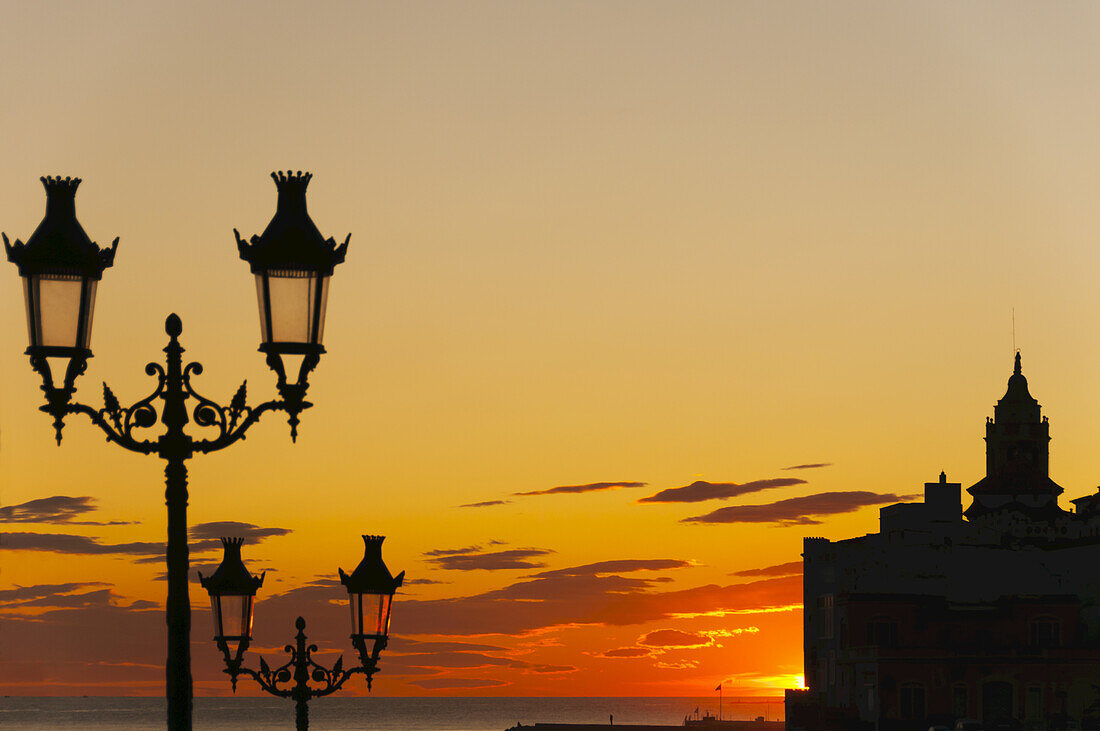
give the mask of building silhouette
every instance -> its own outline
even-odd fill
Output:
[[[804,654],[807,690],[788,692],[787,728],[830,728],[925,729],[934,724],[952,725],[961,718],[979,720],[985,728],[1048,729],[1100,729],[1100,492],[1074,501],[1074,513],[1057,504],[1063,489],[1049,477],[1049,424],[1029,390],[1018,353],[1006,392],[986,425],[986,475],[967,490],[973,501],[963,512],[961,483],[948,482],[946,474],[925,485],[924,501],[892,505],[880,510],[880,532],[848,540],[804,539]]]

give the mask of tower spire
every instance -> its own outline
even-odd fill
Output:
[[[1021,362],[1021,354],[1019,350],[1016,350],[1015,356],[1014,375],[1022,375]]]

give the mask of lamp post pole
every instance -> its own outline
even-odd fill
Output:
[[[3,238],[8,257],[24,277],[30,344],[27,350],[32,367],[41,375],[46,403],[39,409],[52,417],[59,446],[66,415],[85,414],[111,441],[128,450],[165,459],[167,522],[167,647],[166,670],[167,726],[174,731],[188,731],[192,725],[192,682],[190,656],[190,604],[188,587],[187,484],[186,461],[196,453],[218,452],[243,439],[250,427],[269,411],[286,412],[294,441],[301,412],[313,405],[305,400],[309,375],[324,351],[321,341],[327,286],[333,267],[343,261],[348,241],[339,247],[320,235],[305,209],[305,189],[311,175],[272,174],[279,189],[279,208],[262,236],[253,236],[250,247],[237,236],[239,251],[263,284],[260,296],[261,348],[277,378],[278,398],[250,408],[246,403],[246,386],[243,382],[227,407],[197,393],[190,378],[203,372],[201,363],[182,364],[181,319],[173,313],[166,320],[165,366],[150,361],[144,372],[158,381],[153,393],[125,408],[104,382],[102,409],[74,401],[75,380],[86,371],[95,288],[104,269],[112,265],[117,242],[103,251],[88,238],[76,220],[73,200],[80,179],[42,178],[48,197],[46,217],[26,243]],[[296,383],[289,383],[282,359],[284,355],[303,355]],[[67,359],[62,386],[55,385],[49,359]],[[191,418],[208,438],[195,439],[184,430]],[[141,438],[158,422],[157,400],[163,432],[153,438]],[[278,285],[285,280],[310,283],[306,289]],[[286,323],[304,323],[301,328],[285,327]]]
[[[166,323],[166,331],[171,340],[165,350],[167,357],[166,387],[162,420],[167,429],[160,439],[160,457],[166,460],[165,473],[166,482],[165,499],[168,513],[166,554],[168,589],[166,605],[168,638],[166,665],[166,686],[169,726],[172,727],[174,714],[183,716],[176,728],[191,729],[192,683],[190,652],[190,604],[188,583],[189,553],[187,542],[187,508],[188,502],[186,461],[191,455],[191,440],[184,431],[187,418],[182,372],[182,348],[177,340],[183,329],[180,319],[173,314]]]

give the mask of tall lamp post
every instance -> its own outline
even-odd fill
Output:
[[[246,386],[243,382],[227,407],[198,394],[190,378],[203,372],[201,363],[182,364],[181,319],[173,313],[166,319],[167,344],[165,365],[149,362],[144,371],[158,380],[153,393],[125,408],[104,382],[102,409],[73,401],[76,379],[84,372],[92,352],[89,346],[96,287],[104,270],[112,265],[118,241],[103,250],[91,241],[75,217],[75,195],[80,178],[42,177],[47,196],[46,216],[26,243],[2,236],[9,260],[17,266],[24,283],[30,345],[26,352],[35,371],[41,375],[46,403],[39,409],[51,416],[59,445],[66,415],[83,414],[105,433],[108,440],[130,451],[161,457],[166,463],[168,626],[166,685],[169,729],[191,729],[192,685],[190,662],[190,603],[188,594],[187,485],[186,461],[196,453],[218,452],[243,438],[249,428],[270,410],[288,414],[292,440],[296,438],[300,412],[311,406],[305,399],[308,375],[324,351],[322,340],[328,283],[335,266],[344,261],[348,240],[338,247],[333,239],[324,239],[307,214],[305,196],[310,174],[272,173],[279,193],[276,213],[264,232],[247,243],[235,232],[241,258],[249,263],[257,281],[261,328],[261,349],[277,378],[278,398],[253,407],[246,405]],[[282,360],[285,355],[303,355],[296,382],[289,383]],[[198,426],[210,429],[208,438],[197,439],[184,432],[190,416]],[[65,373],[61,386],[55,384],[50,360],[59,361]],[[158,435],[144,431],[154,427],[159,419],[164,428]]]
[[[353,674],[364,674],[370,691],[373,676],[378,670],[378,660],[388,641],[389,622],[393,596],[403,582],[404,570],[395,579],[382,560],[381,549],[384,536],[364,535],[365,556],[350,576],[339,570],[340,577],[348,592],[351,612],[352,644],[359,654],[360,666],[344,670],[342,655],[330,669],[313,662],[311,655],[318,647],[307,643],[304,618],[297,617],[295,643],[284,646],[284,651],[290,654],[289,662],[273,670],[261,656],[259,671],[243,666],[243,660],[250,643],[255,594],[263,582],[264,575],[255,578],[246,570],[241,557],[242,538],[222,538],[225,553],[222,562],[211,577],[200,577],[200,582],[210,595],[215,634],[214,640],[221,651],[235,692],[239,674],[249,675],[267,694],[295,700],[296,728],[300,731],[308,729],[308,703],[310,699],[336,693]]]

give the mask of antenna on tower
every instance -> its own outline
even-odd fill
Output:
[[[1012,334],[1013,350],[1014,354],[1019,352],[1016,343],[1016,337],[1015,314],[1014,306],[1011,311],[1012,315]]]

